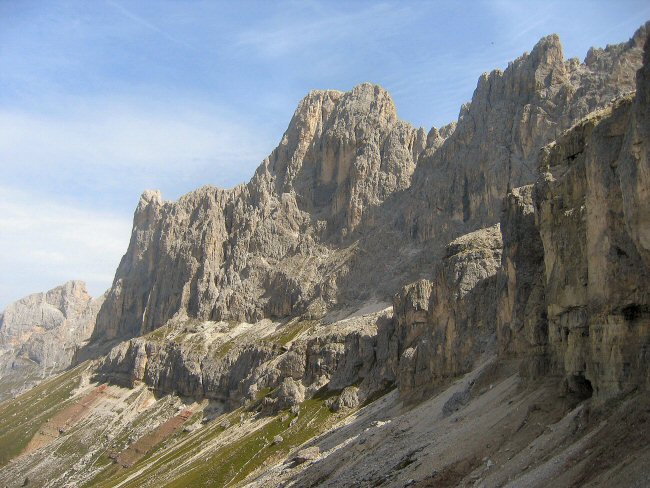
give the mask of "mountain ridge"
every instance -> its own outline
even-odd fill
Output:
[[[634,87],[634,63],[640,64],[644,27],[629,41],[615,48],[590,51],[589,66],[564,61],[558,36],[543,38],[530,53],[519,58],[505,69],[480,78],[470,106],[462,112],[455,126],[426,133],[397,119],[395,107],[387,92],[376,85],[362,84],[347,93],[323,90],[310,92],[300,103],[278,147],[262,162],[249,182],[229,190],[203,188],[182,197],[177,203],[144,198],[136,210],[132,240],[99,317],[93,340],[125,338],[155,329],[177,314],[206,319],[258,320],[266,318],[319,313],[346,303],[359,303],[372,298],[364,289],[386,301],[413,276],[440,256],[442,249],[453,237],[497,222],[503,197],[509,189],[534,180],[527,172],[536,156],[536,150],[589,112]],[[383,285],[375,263],[386,263],[382,275],[396,275]],[[602,81],[617,78],[613,87]],[[399,248],[409,246],[405,255]],[[389,264],[399,260],[398,268]]]

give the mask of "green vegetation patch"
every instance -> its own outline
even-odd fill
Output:
[[[211,422],[195,433],[189,434],[180,429],[173,436],[162,443],[128,469],[115,464],[108,465],[85,486],[96,488],[111,488],[124,481],[138,471],[143,471],[122,486],[128,487],[159,486],[150,482],[158,476],[166,479],[166,473],[174,469],[182,462],[201,450],[202,446],[218,437],[225,429],[221,424],[225,419],[231,424],[238,420],[242,409],[238,409]],[[177,441],[175,445],[169,446],[173,441]],[[163,445],[170,447],[163,449]]]
[[[70,398],[72,391],[79,386],[82,374],[89,366],[88,362],[82,364],[66,372],[47,380],[23,394],[14,399],[8,400],[0,404],[0,466],[3,466],[23,451],[40,427],[56,414],[72,402]]]
[[[216,357],[221,359],[227,356],[227,355],[230,351],[236,345],[236,341],[233,339],[231,339],[220,344],[214,353],[215,357]]]
[[[324,402],[329,395],[321,394],[303,402],[297,416],[282,412],[270,422],[233,443],[222,447],[212,454],[208,460],[190,468],[189,472],[165,486],[176,488],[191,486],[216,487],[232,486],[244,480],[247,476],[263,466],[286,457],[291,450],[316,436],[328,426],[332,413]],[[282,436],[282,441],[276,444],[272,441],[276,435]]]
[[[318,321],[313,320],[305,320],[301,321],[297,321],[294,323],[289,323],[283,326],[277,331],[270,335],[269,339],[274,343],[281,346],[285,346],[295,339],[295,338],[312,328]]]
[[[158,342],[164,340],[167,336],[169,334],[174,331],[171,325],[166,325],[161,327],[160,327],[145,335],[144,338],[154,341]]]
[[[179,433],[175,439],[175,443],[167,442],[165,448],[159,447],[128,469],[115,465],[109,466],[86,486],[105,488],[116,486],[132,476],[122,487],[167,486],[172,488],[189,487],[221,487],[237,485],[263,466],[277,462],[286,457],[290,451],[318,435],[331,425],[334,417],[339,418],[341,414],[332,414],[325,401],[336,393],[323,390],[312,398],[303,402],[297,415],[284,411],[261,424],[256,430],[223,445],[212,451],[203,453],[188,465],[184,465],[208,446],[226,431],[237,428],[242,414],[249,417],[253,414],[241,408],[219,417],[194,433]],[[266,389],[259,392],[258,400],[269,394],[270,390]],[[277,434],[282,437],[282,441],[274,444],[274,438]],[[183,464],[182,470],[177,469]],[[264,421],[263,416],[258,419]]]

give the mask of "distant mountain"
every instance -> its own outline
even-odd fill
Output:
[[[71,365],[75,352],[88,341],[94,328],[97,313],[104,300],[104,296],[94,299],[87,293],[85,283],[78,281],[70,281],[44,293],[32,294],[8,305],[0,315],[0,399],[24,389],[38,381],[63,371]]]

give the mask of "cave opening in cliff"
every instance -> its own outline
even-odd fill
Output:
[[[591,383],[582,373],[580,374],[572,375],[569,381],[569,389],[577,398],[581,400],[585,400],[592,397],[593,393],[593,388]]]

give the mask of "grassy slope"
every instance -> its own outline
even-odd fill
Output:
[[[222,435],[234,433],[231,429],[238,428],[240,414],[246,414],[242,408],[224,415],[201,429],[192,433],[180,432],[127,470],[115,465],[109,465],[86,486],[109,488],[123,482],[125,487],[155,486],[182,487],[193,486],[219,487],[236,485],[264,465],[283,458],[294,448],[314,437],[327,428],[334,415],[325,404],[326,395],[318,395],[301,403],[299,415],[282,412],[273,417],[258,416],[255,420],[257,426],[255,430],[233,440],[219,442]],[[282,441],[274,445],[273,438],[280,434]],[[217,445],[212,450],[205,450],[210,444]],[[232,426],[224,429],[224,419]]]
[[[84,363],[74,368],[42,383],[17,398],[0,403],[0,466],[3,466],[19,454],[25,448],[40,426],[71,402],[70,397],[72,391],[79,385],[82,373],[88,368],[88,364]]]

